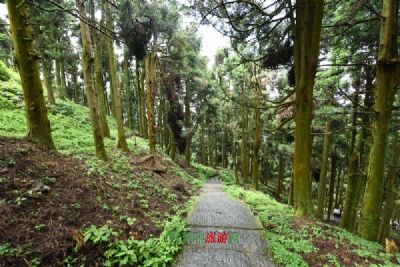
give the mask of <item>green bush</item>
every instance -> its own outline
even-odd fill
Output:
[[[198,174],[200,179],[204,181],[209,179],[217,175],[217,171],[214,169],[210,167],[202,165],[203,164],[193,163],[192,165],[196,170]]]
[[[0,60],[0,81],[6,81],[10,80],[11,76],[9,72],[7,67],[4,62]]]
[[[186,230],[186,222],[176,215],[165,223],[164,229],[159,238],[152,238],[145,240],[136,240],[132,237],[126,240],[121,240],[110,244],[104,254],[104,266],[138,266],[167,266],[167,264],[172,262],[175,256],[183,246],[184,242],[184,234]]]
[[[235,182],[235,175],[233,170],[225,169],[218,171],[219,176],[222,181],[226,184],[234,184]]]

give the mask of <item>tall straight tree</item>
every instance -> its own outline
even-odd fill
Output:
[[[253,188],[258,191],[259,188],[259,153],[262,140],[262,129],[261,112],[259,108],[255,108],[254,111],[254,128],[253,147],[252,170],[252,174]],[[260,98],[262,98],[261,78],[258,74],[259,71],[255,65],[254,68],[254,74],[256,93],[256,105],[260,107]]]
[[[53,105],[55,104],[55,100],[53,88],[53,83],[51,75],[51,68],[45,49],[43,45],[43,41],[41,40],[41,36],[35,39],[38,46],[38,49],[40,54],[42,66],[42,70],[43,78],[45,86],[47,93],[47,100],[48,104]]]
[[[395,190],[396,186],[396,180],[398,176],[399,170],[400,153],[398,139],[398,133],[396,130],[392,143],[392,154],[391,156],[392,160],[391,165],[388,172],[388,176],[386,180],[386,195],[384,207],[382,213],[382,219],[380,225],[378,237],[378,242],[385,244],[385,239],[389,236],[390,230],[390,224],[396,204],[396,194]]]
[[[80,25],[82,41],[82,63],[87,99],[89,108],[93,134],[95,146],[96,154],[100,159],[106,160],[107,156],[103,140],[98,112],[97,102],[95,90],[94,86],[93,67],[92,61],[93,57],[92,44],[89,26],[85,22],[80,19]],[[86,15],[85,8],[84,4],[85,0],[76,0],[76,3],[80,16],[85,17]]]
[[[358,231],[363,238],[374,241],[377,240],[378,236],[382,207],[385,161],[387,141],[387,136],[395,92],[400,80],[400,58],[397,53],[397,49],[396,38],[397,40],[396,28],[399,1],[395,0],[384,0],[382,9],[381,20],[381,26],[378,59],[376,65],[377,72],[376,77],[376,95],[374,107],[374,119],[372,125],[373,132],[372,137],[372,144],[369,155],[369,160],[367,174],[367,179]]]
[[[320,175],[318,195],[318,204],[316,216],[317,218],[318,219],[322,221],[323,219],[325,203],[326,189],[326,183],[328,170],[328,166],[329,152],[331,144],[331,139],[332,141],[330,130],[331,132],[331,128],[332,122],[330,119],[327,119],[325,126],[324,141],[322,157],[321,170]],[[330,101],[330,105],[332,105],[332,101],[333,96],[332,95]]]
[[[146,84],[146,104],[147,110],[148,128],[149,146],[151,155],[156,152],[156,138],[155,129],[154,106],[154,99],[157,88],[156,87],[156,56],[154,52],[149,52],[145,59]]]
[[[311,142],[311,125],[313,105],[313,92],[314,82],[318,61],[324,1],[322,0],[298,0],[296,3],[296,15],[294,29],[294,55],[295,77],[295,100],[296,104],[295,123],[296,124],[295,133],[294,168],[294,201],[295,213],[300,216],[307,215],[312,215],[314,212],[312,201],[310,171],[310,163],[312,143]]]
[[[248,143],[247,145],[248,139],[248,119],[247,108],[243,106],[241,106],[241,125],[242,131],[241,152],[241,159],[240,157],[241,165],[241,171],[244,185],[245,184],[246,184],[248,180],[248,173],[249,175],[248,168]]]
[[[55,149],[52,137],[50,123],[47,116],[47,111],[43,94],[43,90],[37,60],[38,57],[35,53],[33,34],[33,29],[30,23],[30,19],[24,2],[17,0],[7,0],[7,6],[13,42],[23,90],[26,114],[29,132],[27,137],[41,146],[50,149]]]
[[[120,84],[119,79],[117,73],[115,52],[114,49],[113,40],[108,37],[106,38],[109,64],[109,74],[110,76],[113,100],[115,111],[116,123],[117,121],[118,136],[117,147],[124,151],[128,151],[128,146],[126,140],[124,129],[122,108]],[[106,2],[105,6],[106,22],[106,26],[109,30],[113,29],[113,25],[111,13],[110,6],[109,2]]]
[[[94,77],[95,89],[97,98],[97,102],[98,112],[100,122],[101,130],[103,137],[110,137],[110,132],[106,116],[105,91],[103,80],[103,66],[102,59],[103,53],[102,49],[103,47],[103,39],[100,35],[102,34],[97,31],[93,31],[92,37],[93,35],[94,59]],[[94,21],[95,19],[95,4],[94,0],[91,0],[91,16]],[[103,24],[103,20],[101,20],[101,24]]]

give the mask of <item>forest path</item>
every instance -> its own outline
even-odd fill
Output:
[[[222,184],[218,181],[213,180],[208,182],[203,186],[202,191],[196,202],[192,211],[188,216],[188,222],[190,231],[185,238],[187,242],[177,259],[175,266],[180,267],[198,267],[202,266],[213,267],[221,266],[232,267],[238,266],[243,267],[248,266],[255,267],[274,266],[271,260],[267,258],[266,253],[267,246],[262,236],[263,227],[250,210],[247,205],[226,195],[222,190]]]

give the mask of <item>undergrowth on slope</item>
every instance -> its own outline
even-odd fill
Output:
[[[53,138],[59,152],[76,157],[87,163],[87,174],[97,178],[87,184],[99,194],[93,199],[94,205],[111,219],[105,224],[74,225],[74,227],[82,226],[83,229],[76,229],[77,233],[74,237],[75,249],[67,254],[62,251],[65,256],[64,266],[79,266],[90,260],[85,258],[88,254],[80,253],[90,247],[96,253],[100,251],[103,266],[121,266],[125,265],[144,266],[165,266],[170,263],[183,244],[183,233],[187,224],[182,218],[187,209],[179,203],[186,202],[192,191],[191,183],[198,188],[207,178],[216,172],[199,164],[196,169],[202,169],[196,179],[169,158],[159,157],[163,164],[169,162],[168,177],[180,177],[181,179],[168,179],[178,184],[163,185],[162,177],[154,178],[152,172],[131,162],[134,157],[148,154],[148,141],[135,136],[127,129],[127,141],[131,154],[126,154],[115,148],[117,136],[115,119],[107,117],[112,137],[104,140],[110,161],[104,162],[95,158],[95,153],[88,108],[69,101],[57,99],[57,103],[48,107],[48,114],[52,129]],[[0,64],[0,136],[22,138],[27,135],[27,130],[22,91],[18,75]],[[27,259],[32,267],[41,265],[41,259],[31,251],[28,244],[17,245],[19,242],[4,242],[0,239],[0,263],[2,257],[13,259]],[[78,199],[71,205],[60,203],[63,210],[71,209],[77,212],[87,207],[82,200]],[[15,194],[23,195],[17,208],[31,201],[31,197],[25,197],[26,192],[21,190]],[[144,221],[162,230],[161,234],[144,233],[149,226]],[[48,225],[38,223],[31,232],[48,230]],[[0,195],[0,206],[11,205],[9,200]],[[142,215],[135,218],[132,209],[138,209]],[[7,164],[10,169],[16,167],[11,158]],[[150,194],[158,196],[157,201],[151,201]],[[119,204],[120,198],[125,201],[126,205]],[[120,226],[125,226],[125,233],[121,232]],[[129,228],[133,232],[126,238]],[[151,238],[134,238],[143,235]],[[0,177],[0,187],[3,183],[3,177]],[[60,244],[64,244],[66,240],[60,240]],[[186,205],[190,206],[192,202],[188,201]],[[30,217],[28,209],[25,214]],[[0,162],[4,159],[0,156]],[[109,188],[110,192],[104,191]]]
[[[197,172],[201,180],[207,180],[217,175],[217,171],[213,168],[203,165],[202,165],[198,163],[193,163],[192,165],[193,167]]]
[[[251,210],[258,216],[265,229],[264,234],[269,243],[270,251],[275,262],[282,266],[312,266],[318,262],[319,266],[354,266],[354,263],[360,266],[398,266],[400,263],[400,257],[395,258],[390,254],[386,254],[383,248],[380,244],[368,241],[350,233],[340,228],[303,218],[294,217],[293,210],[290,206],[278,202],[271,197],[261,192],[247,190],[235,185],[225,185],[223,190],[233,197],[241,199],[250,206]],[[327,244],[332,246],[327,251]]]

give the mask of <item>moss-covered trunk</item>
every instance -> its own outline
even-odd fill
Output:
[[[101,130],[103,137],[110,137],[110,132],[106,116],[107,113],[106,110],[105,96],[104,91],[105,91],[103,77],[103,63],[102,65],[103,47],[102,43],[103,39],[100,35],[100,32],[94,31],[93,34],[94,58],[94,72],[95,88],[97,99],[98,113],[100,122]],[[94,17],[94,6],[93,8],[92,17]]]
[[[332,214],[334,201],[335,183],[337,171],[337,156],[335,151],[334,151],[331,156],[331,168],[329,186],[328,196],[327,211],[327,220],[330,221],[330,215]]]
[[[36,39],[36,43],[40,54],[42,66],[42,71],[44,83],[47,93],[47,103],[54,106],[55,102],[53,84],[51,72],[51,64],[49,64],[49,59],[47,54],[45,50],[46,49],[42,39],[42,36],[38,35]],[[37,35],[38,34],[40,30],[38,28],[34,29]]]
[[[279,154],[279,159],[278,176],[276,181],[277,181],[275,189],[275,197],[279,202],[281,199],[281,197],[280,197],[283,185],[284,174],[285,168],[284,155],[282,151],[280,151]]]
[[[168,126],[169,132],[169,144],[168,153],[172,160],[175,160],[176,152],[176,147],[174,133],[171,127],[172,126]]]
[[[215,150],[215,137],[214,133],[215,129],[215,118],[211,118],[210,121],[210,123],[208,129],[208,141],[209,145],[208,148],[208,152],[209,162],[210,166],[215,167],[216,165],[216,155],[214,154]]]
[[[50,123],[48,119],[43,92],[42,84],[40,78],[39,67],[37,61],[38,57],[35,53],[33,35],[33,31],[28,13],[24,2],[17,0],[6,0],[11,32],[19,71],[20,75],[24,98],[26,115],[29,133],[27,137],[41,146],[50,149],[55,149],[52,137]]]
[[[360,221],[358,227],[358,231],[361,236],[366,239],[376,241],[378,236],[380,221],[380,217],[382,209],[383,189],[383,181],[385,162],[387,137],[389,122],[393,105],[394,95],[400,79],[400,61],[397,54],[396,39],[396,27],[398,7],[398,0],[383,0],[380,40],[380,49],[377,62],[376,93],[374,108],[375,113],[372,127],[373,131],[372,140],[372,144],[369,155],[369,163],[367,173],[367,182],[362,205]]]
[[[363,194],[365,189],[366,177],[366,170],[368,163],[368,157],[370,146],[371,130],[370,132],[371,118],[370,114],[363,112],[361,115],[361,124],[362,126],[358,140],[358,144],[356,150],[358,154],[357,158],[359,162],[358,164],[359,168],[357,179],[355,192],[354,196],[353,207],[351,208],[352,214],[351,213],[352,218],[349,230],[352,232],[357,232],[357,215],[360,208],[361,203]],[[367,110],[371,110],[374,102],[373,98],[374,94],[373,83],[374,78],[373,71],[372,67],[365,67],[365,89],[364,106]]]
[[[130,75],[129,61],[128,58],[127,49],[124,45],[124,52],[123,69],[124,75],[123,73],[124,83],[124,88],[126,99],[125,98],[126,103],[127,117],[127,125],[129,129],[133,130],[134,126],[133,105],[133,95],[131,86]]]
[[[201,128],[200,133],[200,146],[201,164],[207,165],[206,160],[205,143],[205,140],[204,119],[201,119],[201,123],[200,128]]]
[[[159,87],[159,102],[158,123],[158,127],[159,137],[162,150],[166,144],[165,139],[166,134],[165,113],[165,100],[163,87],[161,84]]]
[[[390,226],[390,221],[394,212],[396,203],[395,193],[396,183],[396,179],[398,175],[399,171],[399,165],[400,153],[398,141],[398,133],[396,132],[393,139],[392,148],[392,154],[391,156],[392,160],[391,164],[387,178],[385,190],[386,192],[386,197],[385,202],[382,213],[382,217],[379,229],[378,238],[378,242],[384,244],[386,239],[389,235],[391,224]]]
[[[186,82],[186,91],[184,99],[185,115],[184,120],[184,124],[186,132],[185,137],[186,137],[185,152],[185,161],[190,167],[191,161],[191,145],[192,141],[193,131],[191,123],[191,116],[190,105],[191,93],[188,85]]]
[[[324,1],[322,0],[298,0],[296,3],[296,22],[293,26],[294,30],[294,50],[296,110],[295,117],[295,125],[296,123],[295,136],[294,165],[294,200],[295,214],[300,216],[305,215],[312,215],[314,212],[312,201],[310,172],[311,142],[311,125],[313,105],[313,91],[315,74],[318,62],[320,38]]]
[[[139,86],[140,92],[140,103],[141,109],[140,107],[141,115],[140,113],[141,119],[142,137],[144,138],[148,138],[148,130],[146,112],[146,101],[144,83],[145,85],[145,70],[142,70],[140,73],[140,88]]]
[[[235,180],[235,182],[238,186],[240,183],[240,181],[238,173],[239,172],[238,156],[238,150],[239,152],[238,145],[236,139],[236,135],[234,131],[233,142],[232,141],[233,146],[233,152],[232,156],[234,168]]]
[[[82,21],[80,21],[80,26],[82,41],[82,65],[84,77],[86,92],[90,113],[93,134],[95,146],[96,154],[100,159],[106,160],[107,156],[104,145],[102,133],[101,134],[100,122],[98,114],[97,101],[94,87],[93,68],[93,59],[92,44],[90,32],[88,25]],[[84,0],[76,0],[76,3],[80,16],[86,16],[84,4]]]
[[[253,188],[256,190],[260,189],[259,188],[259,152],[261,144],[261,113],[259,109],[255,109],[254,112],[254,121],[255,125],[254,130],[253,151],[252,164],[252,176]]]
[[[248,168],[249,170],[248,163],[248,121],[247,108],[243,106],[241,106],[241,114],[242,118],[241,125],[242,132],[241,149],[241,171],[244,185],[248,182],[248,175],[249,173]]]
[[[341,189],[342,179],[342,174],[343,172],[341,168],[340,167],[337,176],[337,181],[335,189],[334,206],[337,207],[339,206],[339,196]]]
[[[316,215],[317,219],[321,220],[321,222],[324,218],[325,199],[326,195],[326,184],[328,169],[329,152],[331,144],[331,132],[330,134],[332,121],[329,118],[326,122],[325,126],[324,141],[322,157],[321,165],[321,169],[319,181],[318,200],[317,205],[317,211]]]
[[[357,132],[356,128],[357,116],[357,108],[359,92],[359,83],[356,83],[354,87],[355,87],[355,93],[352,118],[352,130],[350,140],[348,155],[348,173],[346,194],[345,199],[343,213],[342,217],[340,221],[340,227],[350,231],[354,218],[355,220],[354,214],[356,213],[355,208],[355,196],[357,183],[358,161],[358,156],[355,149],[356,136]]]
[[[115,110],[115,114],[117,126],[118,134],[117,147],[124,151],[128,151],[128,146],[126,140],[123,122],[123,116],[121,98],[121,90],[120,85],[119,78],[117,74],[116,59],[114,50],[113,39],[106,37],[109,65],[109,73],[112,86],[113,100]],[[112,19],[111,15],[110,4],[107,2],[105,6],[106,22],[106,27],[111,30],[113,27]]]
[[[53,105],[55,104],[55,100],[53,87],[53,83],[51,73],[50,66],[48,63],[48,58],[47,58],[44,50],[40,48],[40,52],[42,64],[42,68],[44,81],[47,93],[47,100],[48,104]]]
[[[156,81],[156,56],[154,52],[150,52],[146,55],[145,62],[146,84],[146,102],[148,133],[150,153],[155,154],[156,150],[156,137],[155,128],[154,105],[154,99],[157,88]]]
[[[77,68],[73,68],[72,79],[73,84],[74,88],[74,99],[75,103],[79,103],[80,101],[80,89],[79,87],[77,77],[78,79],[78,72]]]
[[[270,151],[269,153],[268,143],[265,144],[264,160],[263,165],[264,169],[263,174],[263,184],[267,186],[269,186],[268,185],[270,178],[270,166],[269,159]]]
[[[136,82],[137,96],[138,110],[137,114],[138,128],[139,134],[143,137],[144,133],[143,135],[144,130],[143,128],[143,124],[142,119],[143,121],[142,112],[142,98],[143,98],[141,86],[141,79],[140,62],[136,61]]]

